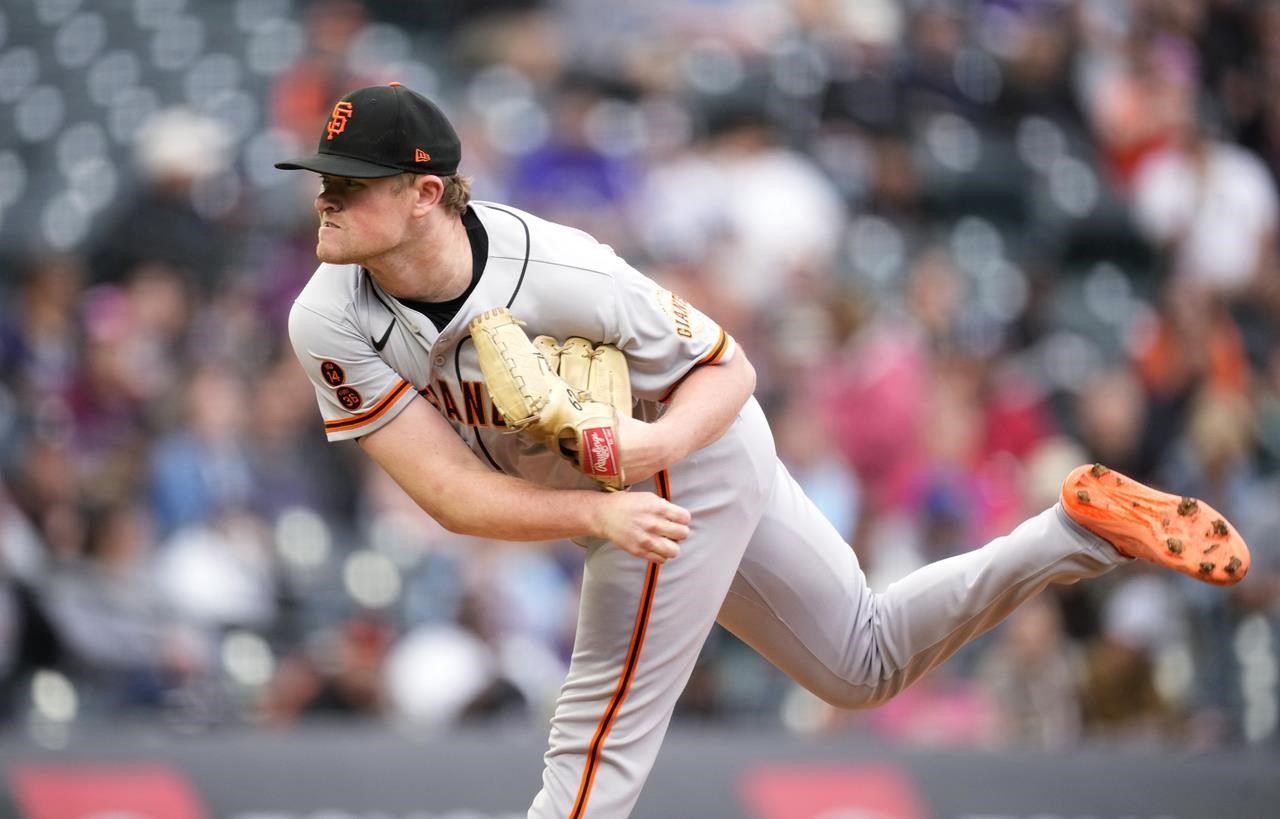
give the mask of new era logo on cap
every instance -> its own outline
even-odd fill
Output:
[[[385,86],[371,86],[351,92],[335,104],[323,129],[316,154],[278,163],[274,167],[286,170],[303,169],[326,175],[356,178],[373,178],[391,176],[405,172],[447,176],[456,173],[461,155],[460,141],[449,120],[432,101],[395,82]]]

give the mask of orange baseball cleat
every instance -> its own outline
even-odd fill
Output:
[[[1160,492],[1099,464],[1080,466],[1070,473],[1063,484],[1061,502],[1068,516],[1089,531],[1105,539],[1124,555],[1145,560],[1183,573],[1203,582],[1226,586],[1237,583],[1247,574],[1250,564],[1250,554],[1244,540],[1222,515],[1201,501]]]

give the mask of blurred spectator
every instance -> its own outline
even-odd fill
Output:
[[[1043,594],[1021,607],[997,633],[999,641],[989,646],[977,668],[977,680],[995,712],[994,740],[999,743],[1054,749],[1071,747],[1081,736],[1081,709],[1077,691],[1079,657],[1067,640],[1053,595]]]
[[[0,721],[9,718],[17,707],[20,687],[34,671],[55,666],[63,662],[64,649],[37,597],[36,588],[47,575],[47,555],[36,530],[14,502],[4,483],[0,480]]]
[[[1078,434],[1088,453],[1088,460],[1107,464],[1119,471],[1134,475],[1150,475],[1153,464],[1144,462],[1142,445],[1144,425],[1148,420],[1148,396],[1134,373],[1128,367],[1115,367],[1091,377],[1076,398],[1077,406]]]
[[[356,0],[318,0],[307,5],[301,19],[302,43],[300,50],[279,73],[271,78],[262,95],[268,122],[284,143],[280,149],[282,155],[314,145],[318,134],[329,117],[333,101],[352,88],[406,78],[395,76],[371,76],[366,64],[356,69],[353,50],[372,21],[369,3]],[[318,179],[291,176],[262,192],[254,214],[274,231],[275,238],[258,249],[257,268],[251,276],[264,318],[275,328],[285,323],[290,305],[314,268],[315,216],[309,205],[319,190]],[[372,59],[369,48],[365,50],[366,60]]]
[[[1172,121],[1171,139],[1138,166],[1133,182],[1133,201],[1138,224],[1153,242],[1168,254],[1171,275],[1186,280],[1187,284],[1233,301],[1247,299],[1280,274],[1276,261],[1277,228],[1280,211],[1275,185],[1262,162],[1254,154],[1209,134],[1206,111],[1196,112],[1188,103]]]
[[[678,260],[701,270],[721,296],[716,308],[729,328],[739,311],[759,311],[772,302],[782,300],[793,279],[802,274],[829,277],[845,219],[843,206],[836,188],[809,159],[782,144],[778,132],[754,102],[731,101],[720,110],[711,110],[708,138],[684,155],[661,161],[654,166],[644,200],[642,226],[651,255],[661,260]]]
[[[793,394],[774,414],[778,421],[776,444],[779,457],[810,499],[821,509],[824,515],[848,542],[853,542],[858,527],[861,510],[861,488],[858,478],[837,448],[832,447],[833,436],[824,416],[818,412],[813,397],[805,394]]]
[[[628,232],[627,214],[641,182],[635,135],[618,129],[634,91],[624,87],[612,87],[602,78],[571,74],[561,79],[550,102],[550,134],[544,143],[514,159],[508,193],[514,204],[551,220],[574,225],[605,242],[622,248],[634,243]],[[608,133],[611,124],[619,133]]]
[[[357,37],[369,22],[369,13],[365,5],[355,0],[318,0],[307,9],[305,18],[306,48],[276,79],[269,100],[273,125],[289,132],[304,146],[314,142],[318,128],[328,117],[333,100],[345,94],[347,90],[371,84],[378,79],[360,75],[350,65],[350,48]]]
[[[1131,430],[1132,440],[1138,441],[1137,464],[1144,473],[1159,467],[1181,430],[1185,429],[1198,396],[1208,393],[1243,397],[1249,389],[1251,376],[1240,326],[1232,318],[1221,298],[1192,285],[1170,283],[1165,290],[1166,299],[1156,314],[1153,326],[1135,336],[1131,345],[1137,372],[1145,388],[1147,407],[1141,429]]]
[[[1153,574],[1138,574],[1117,586],[1110,595],[1104,608],[1102,637],[1087,650],[1081,693],[1085,732],[1088,737],[1109,742],[1155,744],[1177,740],[1184,729],[1183,713],[1158,686],[1156,667],[1161,652],[1183,638],[1184,626],[1182,606],[1171,584]]]
[[[23,463],[25,470],[14,483],[13,490],[15,505],[31,523],[50,559],[72,558],[83,550],[86,533],[86,525],[78,465],[74,452],[65,440],[51,438],[28,440]]]
[[[89,529],[84,553],[59,560],[43,594],[50,618],[67,653],[68,672],[88,686],[87,704],[101,714],[111,714],[113,709],[165,705],[167,693],[207,667],[203,649],[193,633],[185,629],[161,595],[152,570],[154,543],[143,508],[126,501],[94,510],[89,517]]]
[[[1221,101],[1225,115],[1242,144],[1257,154],[1267,165],[1275,181],[1280,184],[1280,107],[1274,94],[1269,92],[1280,69],[1280,11],[1274,3],[1229,3],[1225,14],[1220,12],[1210,19],[1220,24],[1209,29],[1210,40],[1205,45],[1216,58],[1210,63],[1209,80],[1214,83],[1210,95]]]
[[[167,603],[186,620],[198,626],[211,639],[234,627],[268,631],[277,615],[276,575],[269,535],[262,520],[235,506],[218,506],[207,517],[179,528],[161,544],[161,552],[154,568],[156,580]]]
[[[954,270],[943,260],[932,283],[914,290],[920,297],[908,299],[909,316],[891,316],[886,308],[850,339],[846,349],[830,353],[830,367],[820,388],[819,402],[831,425],[835,440],[867,488],[868,509],[875,510],[900,504],[918,441],[915,434],[924,422],[923,399],[928,388],[929,350],[934,332],[949,329],[958,294]],[[920,281],[935,275],[926,272],[934,262],[922,261],[912,268],[911,281]]]
[[[231,139],[226,127],[216,119],[177,107],[151,118],[140,130],[136,143],[137,161],[143,186],[134,199],[116,210],[89,254],[94,281],[118,283],[137,267],[151,263],[161,263],[181,273],[198,293],[206,294],[215,289],[238,254],[233,230],[220,218],[230,204],[205,204],[200,195],[220,193],[216,188],[201,187],[226,176],[232,167]]]
[[[909,107],[926,112],[951,110],[966,107],[966,95],[959,85],[958,59],[966,40],[965,18],[961,10],[946,3],[923,3],[911,16],[905,40],[905,81],[902,89]]]
[[[152,372],[138,367],[134,356],[142,351],[136,343],[143,327],[135,323],[132,300],[127,292],[115,285],[103,285],[86,290],[83,296],[84,345],[79,355],[77,376],[62,396],[70,423],[68,434],[82,469],[104,478],[128,479],[145,443],[149,399],[155,398]],[[109,490],[114,481],[98,486],[87,484],[89,491]],[[162,368],[154,375],[162,379]]]
[[[75,256],[38,256],[28,260],[19,273],[12,299],[6,298],[3,310],[4,357],[0,364],[7,384],[44,395],[61,393],[69,387],[76,370],[83,323],[79,315],[85,276],[83,261]]]
[[[1084,103],[1110,179],[1122,190],[1128,190],[1143,161],[1174,141],[1182,124],[1193,114],[1194,81],[1198,68],[1194,51],[1181,38],[1143,27],[1139,21],[1125,20],[1126,10],[1122,4],[1083,3],[1079,5],[1086,17],[1085,33],[1094,52],[1082,66]]]
[[[1244,669],[1234,648],[1239,626],[1250,616],[1260,613],[1274,621],[1280,612],[1277,604],[1277,556],[1280,552],[1275,481],[1261,477],[1252,447],[1256,426],[1252,407],[1241,393],[1203,388],[1190,400],[1184,432],[1173,443],[1163,464],[1164,481],[1174,491],[1204,499],[1229,518],[1249,541],[1255,559],[1248,586],[1226,595],[1208,595],[1184,585],[1182,592],[1192,615],[1190,633],[1200,659],[1195,673],[1195,705],[1200,709],[1195,726],[1202,742],[1219,743],[1244,734]],[[1256,656],[1250,662],[1265,662],[1276,656],[1276,645],[1255,648]],[[1276,697],[1276,685],[1259,685],[1260,696]]]
[[[332,631],[321,632],[307,650],[282,659],[260,705],[262,719],[270,725],[286,725],[306,716],[362,715],[371,716],[383,713],[386,703],[383,677],[385,663],[395,631],[375,616],[355,615]]]
[[[237,374],[215,366],[207,366],[191,374],[184,393],[183,424],[154,443],[150,481],[152,501],[162,537],[182,527],[207,523],[225,509],[246,507],[251,502],[255,491],[249,453],[247,403],[250,396],[244,382]]]
[[[422,625],[408,631],[397,643],[387,661],[386,680],[388,695],[395,716],[418,728],[440,728],[473,717],[491,716],[512,707],[523,708],[525,703],[521,693],[503,676],[499,655],[475,628],[476,622],[464,620],[460,625],[441,623]]]
[[[1260,465],[1265,469],[1273,470],[1280,465],[1280,342],[1270,350],[1261,374],[1254,397],[1258,411],[1258,434],[1260,450]]]
[[[318,511],[336,524],[354,520],[358,498],[356,486],[358,471],[355,460],[359,453],[348,447],[314,446],[311,433],[319,417],[310,383],[289,355],[278,356],[246,388],[251,422],[244,431],[244,453],[252,485],[250,505],[263,520],[272,522],[289,509],[302,508]]]
[[[1023,115],[1039,114],[1063,125],[1072,132],[1083,130],[1084,116],[1072,87],[1072,62],[1078,46],[1078,35],[1071,23],[1073,11],[1069,4],[1049,3],[1020,4],[1011,15],[1006,6],[988,5],[988,22],[999,18],[1008,27],[1007,40],[997,45],[997,54],[1005,57],[1002,88],[996,107],[1006,118]]]
[[[473,14],[469,25],[460,26],[455,34],[457,45],[456,58],[461,65],[500,65],[512,69],[536,90],[553,88],[569,67],[571,54],[565,41],[563,14],[550,13],[545,0],[486,0],[481,4],[464,3]],[[459,23],[462,17],[455,15],[450,22]]]
[[[1147,391],[1157,403],[1166,404],[1178,401],[1201,386],[1224,392],[1243,394],[1247,391],[1250,379],[1249,366],[1240,329],[1229,314],[1221,297],[1202,287],[1179,281],[1165,286],[1165,299],[1155,317],[1153,325],[1135,337],[1133,353],[1138,372]]]
[[[192,303],[194,295],[180,272],[162,264],[146,264],[131,270],[122,285],[129,304],[127,323],[128,329],[127,356],[141,372],[135,377],[141,382],[139,390],[147,400],[160,401],[179,385],[180,374],[179,361],[189,341],[187,332],[195,310]]]

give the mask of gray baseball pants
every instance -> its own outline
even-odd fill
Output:
[[[870,707],[888,700],[1048,585],[1096,576],[1130,560],[1070,521],[1057,504],[977,550],[924,566],[877,594],[869,589],[855,554],[779,463],[767,422],[753,398],[724,437],[644,485],[691,510],[691,533],[678,558],[659,567],[606,544],[588,549],[573,656],[552,720],[542,786],[527,815],[532,819],[613,819],[629,816],[656,757],[676,703],[714,622],[718,622],[820,698],[846,708]]]

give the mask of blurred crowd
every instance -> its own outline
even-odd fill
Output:
[[[281,726],[322,715],[357,715],[425,729],[487,718],[546,720],[571,648],[582,553],[569,543],[512,544],[452,536],[425,516],[351,444],[327,445],[312,390],[285,341],[285,316],[314,267],[313,177],[271,172],[270,163],[313,144],[335,98],[360,85],[397,80],[437,98],[458,127],[475,192],[587,230],[725,325],[753,360],[783,460],[854,548],[875,589],[926,563],[974,548],[1053,503],[1061,480],[1076,463],[1096,461],[1213,505],[1237,524],[1255,555],[1249,579],[1227,591],[1137,566],[1080,586],[1053,588],[885,708],[844,714],[823,706],[722,631],[713,633],[681,703],[679,719],[778,722],[801,731],[856,731],[906,741],[1070,747],[1082,742],[1154,743],[1184,747],[1280,743],[1280,233],[1280,3],[1263,0],[652,0],[469,0],[465,2],[16,0],[0,19],[0,121],[0,170],[26,169],[0,185],[0,721],[57,745],[82,721],[138,718],[192,731],[235,723]],[[47,88],[62,94],[50,129]]]

